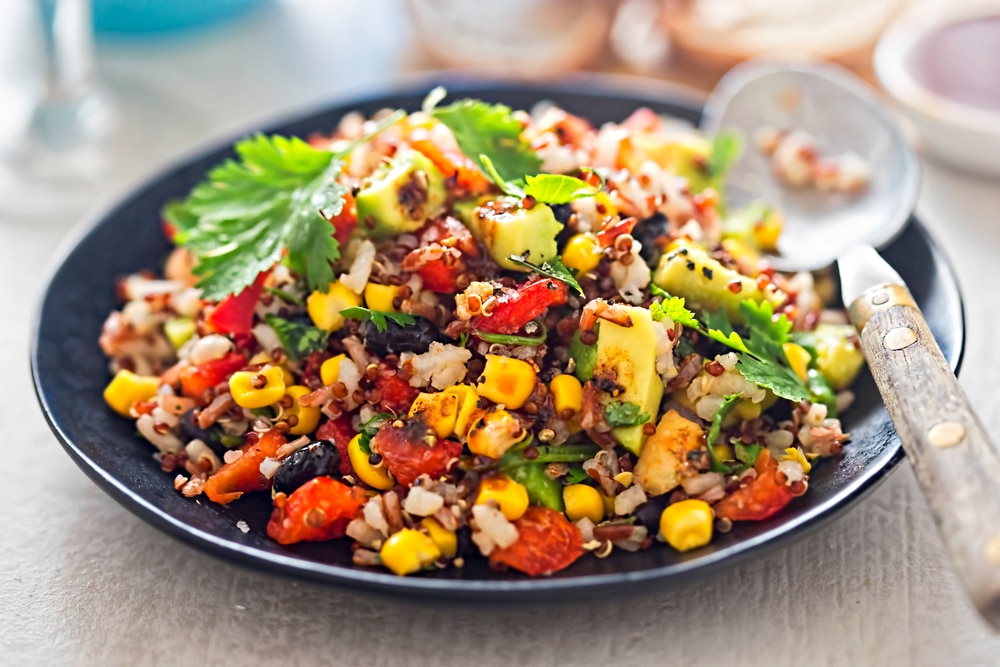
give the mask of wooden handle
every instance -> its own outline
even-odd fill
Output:
[[[861,341],[869,366],[906,452],[915,471],[959,575],[983,617],[1000,629],[1000,459],[988,436],[909,293],[899,286],[885,286],[868,291],[850,308],[856,325],[862,325]],[[869,305],[863,317],[859,317],[860,305]]]

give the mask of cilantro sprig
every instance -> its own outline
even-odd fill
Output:
[[[372,455],[371,445],[371,441],[383,425],[395,417],[389,413],[377,413],[360,426],[360,436],[358,444],[360,450],[367,455]]]
[[[580,295],[583,296],[584,292],[573,274],[561,261],[558,257],[543,261],[541,266],[528,261],[526,255],[509,255],[508,260],[518,265],[523,266],[537,273],[542,276],[557,280],[565,283]]]
[[[526,175],[523,180],[507,181],[502,178],[487,155],[483,154],[479,156],[486,174],[505,194],[519,198],[531,197],[538,202],[551,205],[561,205],[577,199],[592,197],[601,192],[604,186],[604,179],[598,172],[588,167],[580,168],[586,173],[594,174],[599,181],[595,186],[577,177],[560,174],[548,174]]]
[[[614,427],[621,426],[635,426],[643,424],[649,421],[650,415],[646,412],[641,410],[640,406],[634,403],[613,400],[605,406],[604,415],[605,420],[609,425]]]
[[[649,308],[651,317],[654,321],[659,322],[668,317],[672,322],[691,328],[698,328],[699,324],[696,317],[693,312],[686,308],[684,298],[669,296],[667,293],[660,290],[666,297],[661,301],[652,303]]]
[[[406,313],[398,312],[389,312],[372,310],[362,307],[353,307],[339,311],[343,317],[363,321],[371,321],[376,328],[378,332],[385,332],[388,327],[387,320],[391,320],[399,326],[404,327],[414,324],[416,320],[415,316]]]
[[[266,314],[264,320],[274,330],[283,349],[288,357],[294,360],[299,360],[314,352],[320,351],[326,348],[329,332],[323,331],[314,326],[303,324],[283,318],[273,314]]]
[[[723,401],[713,418],[706,438],[706,442],[710,463],[710,469],[714,472],[726,474],[738,473],[754,465],[757,457],[762,447],[756,444],[746,444],[737,439],[732,439],[735,461],[722,461],[718,459],[713,447],[718,439],[721,432],[723,422],[733,410],[742,395],[737,394],[725,396]]]

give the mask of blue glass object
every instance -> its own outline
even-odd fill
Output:
[[[101,33],[144,33],[180,30],[202,26],[228,19],[262,4],[268,0],[93,0],[92,8],[95,30]]]

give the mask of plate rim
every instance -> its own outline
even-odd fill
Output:
[[[785,547],[845,513],[895,471],[904,456],[898,436],[892,431],[891,453],[882,466],[848,484],[847,488],[803,516],[719,552],[664,566],[635,571],[602,573],[560,578],[486,579],[474,580],[401,577],[375,570],[353,569],[260,550],[228,540],[195,527],[153,505],[89,457],[60,426],[47,399],[39,373],[42,314],[59,271],[76,247],[138,192],[152,186],[194,160],[221,149],[250,132],[271,132],[274,128],[293,124],[336,108],[359,106],[388,97],[419,94],[432,82],[454,87],[459,94],[473,94],[478,90],[542,90],[542,83],[489,78],[465,79],[462,74],[430,72],[393,84],[372,87],[360,95],[342,94],[296,112],[268,116],[268,121],[237,132],[226,131],[212,135],[123,188],[114,198],[93,211],[71,231],[50,260],[31,322],[30,363],[33,389],[48,426],[71,459],[99,487],[138,518],[186,544],[222,560],[277,575],[392,595],[495,601],[505,598],[531,599],[555,593],[586,595],[656,583],[661,585],[712,572],[725,563],[738,563],[771,545]],[[557,92],[607,96],[638,96],[701,112],[704,96],[684,86],[636,77],[585,74],[568,77],[560,83],[544,84],[544,89]],[[914,214],[906,227],[913,226],[945,269],[955,285],[959,318],[953,371],[957,374],[964,359],[967,335],[965,303],[955,268],[933,235]]]

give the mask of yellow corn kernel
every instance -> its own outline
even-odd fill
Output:
[[[124,369],[118,371],[104,391],[103,396],[107,404],[118,413],[129,418],[131,408],[136,402],[148,400],[155,396],[160,383],[159,378],[154,376],[141,376]]]
[[[778,241],[783,228],[784,221],[782,213],[778,209],[771,208],[766,216],[754,224],[753,229],[753,237],[757,244],[765,251],[774,251],[777,247]]]
[[[457,537],[455,532],[446,529],[435,519],[431,517],[426,517],[420,521],[421,526],[438,547],[442,555],[447,558],[453,558],[457,552]]]
[[[329,284],[329,288],[326,293],[315,291],[311,293],[307,299],[307,310],[310,317],[317,328],[331,332],[339,330],[343,326],[344,318],[340,311],[361,305],[361,297],[349,288],[338,281]]]
[[[709,504],[702,500],[688,499],[670,505],[663,510],[660,519],[660,534],[674,549],[684,552],[706,545],[711,541],[713,530],[713,512]]]
[[[610,496],[606,495],[603,492],[599,492],[604,509],[605,515],[611,515],[614,511],[614,496]]]
[[[792,369],[803,382],[807,381],[809,364],[812,358],[809,352],[799,345],[795,343],[784,343],[782,347],[788,361]]]
[[[295,381],[295,377],[287,367],[283,366],[278,366],[281,368],[283,381],[286,387],[292,386]]]
[[[378,490],[388,490],[394,486],[395,482],[386,468],[384,464],[374,465],[370,462],[370,455],[364,452],[360,446],[361,434],[357,434],[348,444],[348,457],[355,472],[362,482]]]
[[[477,391],[479,395],[507,408],[516,409],[523,407],[534,390],[537,379],[537,374],[533,365],[526,361],[503,356],[487,354],[485,368],[479,380]]]
[[[721,241],[721,245],[737,264],[740,271],[751,277],[755,277],[759,274],[758,265],[761,259],[761,255],[759,251],[748,243],[738,238],[726,238]]]
[[[473,454],[499,459],[508,449],[522,440],[526,437],[527,431],[516,417],[506,410],[498,409],[484,415],[476,420],[471,426],[467,434],[467,443],[470,450]]]
[[[346,354],[339,354],[326,360],[321,364],[320,371],[320,375],[322,383],[328,386],[333,384],[338,381],[341,362],[346,359]]]
[[[574,484],[566,486],[563,490],[563,497],[566,514],[570,520],[575,522],[587,517],[596,524],[603,520],[606,508],[600,492],[596,488],[583,484]]]
[[[251,357],[247,363],[251,366],[267,364],[273,362],[273,357],[269,353],[264,351],[260,351],[255,354]]]
[[[554,377],[550,383],[550,389],[554,399],[554,406],[557,414],[564,419],[569,418],[580,413],[582,409],[582,401],[583,391],[581,383],[574,375],[566,374],[561,374]]]
[[[713,457],[718,461],[729,461],[734,460],[734,456],[732,448],[729,444],[723,443],[712,445]]]
[[[421,392],[414,400],[408,413],[411,417],[417,413],[422,413],[429,426],[433,428],[438,438],[445,438],[451,435],[454,431],[457,414],[458,399],[456,395],[442,392],[434,393]]]
[[[440,549],[431,537],[415,529],[403,529],[390,537],[381,548],[380,555],[382,564],[394,573],[401,576],[417,572],[433,564],[442,554]]]
[[[469,429],[472,419],[473,414],[477,410],[479,397],[474,387],[468,385],[460,384],[445,389],[443,393],[456,396],[456,420],[453,429],[453,433],[461,439],[464,439]]]
[[[368,282],[364,290],[364,299],[367,307],[371,310],[386,312],[396,312],[393,302],[399,293],[399,286],[391,285],[384,285]]]
[[[609,216],[613,216],[619,213],[618,207],[613,202],[607,192],[601,191],[596,194],[593,199],[596,206],[598,214],[603,218]]]
[[[234,401],[241,407],[251,409],[267,407],[280,401],[285,394],[284,370],[279,366],[266,366],[259,371],[238,371],[229,378],[229,388]]]
[[[483,505],[492,501],[496,503],[502,513],[509,521],[513,521],[524,515],[529,505],[529,497],[526,487],[505,475],[496,475],[483,478],[480,484],[479,491],[476,501],[476,505]]]
[[[293,435],[306,435],[315,430],[318,425],[321,414],[320,407],[307,407],[299,405],[299,399],[312,392],[309,388],[301,385],[288,386],[285,392],[286,396],[292,399],[292,405],[288,408],[283,408],[279,419],[286,419],[291,416],[296,416],[296,425],[289,428],[289,433]]]
[[[587,273],[597,268],[603,255],[603,249],[594,233],[579,233],[570,238],[565,247],[561,256],[564,265],[581,273]]]
[[[761,405],[746,399],[741,399],[734,407],[734,413],[742,420],[749,420],[758,418],[762,411]]]
[[[803,469],[804,473],[808,474],[811,469],[811,464],[800,448],[796,447],[785,448],[785,453],[781,460],[790,460],[799,462]]]

